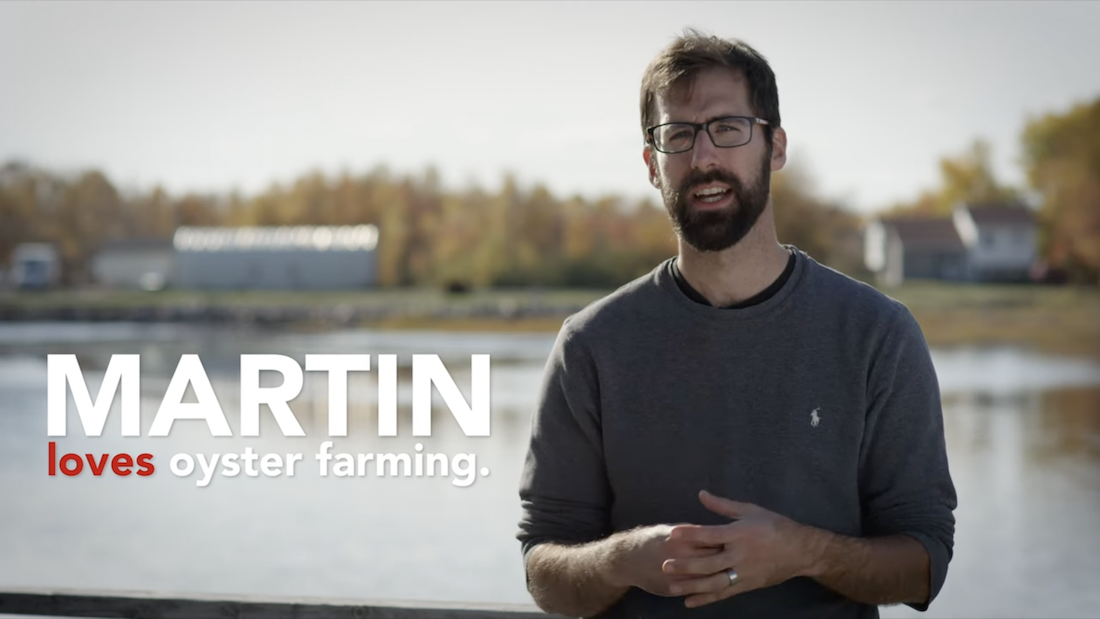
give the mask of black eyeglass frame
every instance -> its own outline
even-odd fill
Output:
[[[693,150],[699,131],[705,130],[716,148],[735,148],[746,145],[752,141],[753,133],[753,127],[758,124],[763,125],[770,125],[769,121],[756,117],[732,115],[713,119],[703,123],[694,123],[683,121],[671,122],[653,126],[646,129],[647,140],[657,151],[666,154],[677,154]],[[718,146],[709,127],[714,123],[730,119],[740,119],[749,121],[750,128],[747,140],[743,143],[731,146]],[[656,143],[654,136],[655,130],[670,125],[680,125],[689,126],[694,129],[691,145],[681,150],[670,151],[662,150]]]

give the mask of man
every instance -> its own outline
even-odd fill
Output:
[[[571,616],[642,617],[877,617],[877,604],[906,603],[923,611],[942,587],[953,545],[955,493],[947,468],[938,386],[923,335],[904,306],[776,241],[769,175],[785,166],[787,139],[781,126],[774,74],[763,57],[746,44],[687,32],[652,61],[643,78],[641,106],[645,161],[651,183],[660,190],[679,237],[678,256],[566,320],[546,369],[520,492],[524,513],[520,525],[529,589],[542,609]]]

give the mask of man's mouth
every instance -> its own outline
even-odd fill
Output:
[[[724,187],[713,186],[693,191],[691,195],[701,204],[716,204],[724,200],[731,192],[730,188]]]

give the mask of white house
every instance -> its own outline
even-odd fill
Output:
[[[54,245],[46,243],[24,243],[14,247],[12,263],[13,282],[17,287],[25,289],[44,289],[52,287],[60,281],[61,263],[59,254]]]
[[[1037,226],[1033,212],[1023,205],[967,205],[963,204],[955,208],[952,219],[968,251],[969,261],[969,278],[976,281],[1010,281],[1027,279],[1029,271],[1037,258]]]
[[[864,238],[864,258],[867,268],[878,275],[881,284],[897,285],[908,279],[926,279],[956,281],[1022,281],[1027,279],[1029,270],[1036,259],[1037,225],[1031,209],[1019,204],[964,204],[957,205],[950,217],[919,218],[909,217],[891,217],[876,219],[867,225]]]
[[[967,279],[967,250],[951,220],[947,218],[890,218],[871,221],[865,232],[865,262],[868,269],[877,274],[881,284],[892,286],[899,285],[906,279],[929,279],[959,281]]]

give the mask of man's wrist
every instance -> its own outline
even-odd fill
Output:
[[[827,572],[830,548],[836,540],[836,535],[828,531],[805,525],[800,525],[801,547],[805,549],[803,556],[804,560],[797,571],[797,575],[813,578],[818,578]]]
[[[597,565],[600,566],[599,575],[606,585],[616,588],[627,589],[635,585],[630,581],[629,572],[627,568],[631,545],[635,542],[633,536],[634,530],[614,534],[603,541],[598,548],[599,555]]]

